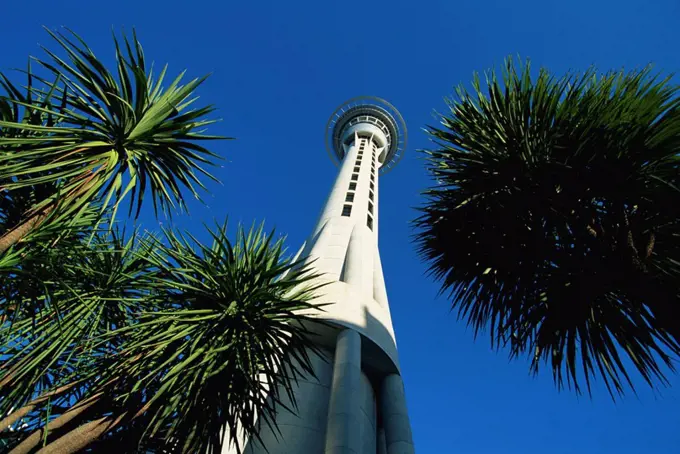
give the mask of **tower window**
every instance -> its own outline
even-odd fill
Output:
[[[346,202],[352,202],[354,201],[354,197],[355,193],[353,192],[348,192],[346,195]]]
[[[371,189],[371,191],[369,191],[369,198],[372,202],[374,199],[374,193]]]
[[[358,179],[358,174],[354,173],[356,174],[352,174],[351,179],[353,181],[357,181]]]
[[[357,185],[358,184],[353,182],[349,184],[349,190],[356,190]]]
[[[369,213],[373,214],[373,211],[374,207],[373,203],[369,201],[368,207]]]
[[[374,189],[374,183],[372,180],[370,183],[370,190],[373,191]]]
[[[354,167],[354,172],[359,172],[360,168],[361,167],[356,166],[358,167]]]
[[[367,215],[367,225],[369,228],[369,229],[373,230],[373,219],[371,215]]]
[[[351,215],[351,211],[352,207],[351,205],[344,205],[343,208],[342,212],[342,216],[348,217]]]

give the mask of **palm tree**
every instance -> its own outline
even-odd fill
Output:
[[[44,452],[76,452],[98,442],[105,445],[113,442],[124,452],[137,452],[142,447],[167,447],[177,441],[179,452],[220,452],[224,442],[238,443],[240,432],[257,438],[257,422],[275,426],[274,416],[283,394],[292,396],[292,384],[303,374],[313,374],[309,357],[317,351],[299,313],[310,310],[317,276],[300,262],[284,256],[283,239],[264,234],[262,227],[238,230],[235,243],[228,240],[225,223],[209,231],[213,244],[205,246],[189,235],[167,230],[162,238],[134,233],[128,237],[109,231],[70,250],[68,260],[50,263],[41,277],[22,275],[52,290],[45,292],[54,310],[18,319],[2,327],[0,355],[8,358],[0,372],[0,415],[8,415],[1,423],[1,427],[22,427],[7,440],[14,454],[31,452],[45,443]]]
[[[141,46],[133,32],[133,40],[124,39],[124,51],[114,36],[117,77],[107,69],[78,35],[48,32],[65,54],[65,59],[45,48],[48,59],[33,59],[47,74],[38,76],[28,65],[26,92],[22,92],[5,75],[0,75],[0,84],[7,93],[0,105],[0,188],[6,191],[57,184],[58,188],[45,195],[10,228],[0,236],[0,253],[19,242],[29,232],[45,221],[60,223],[76,222],[87,204],[98,198],[102,209],[114,208],[114,214],[124,197],[131,193],[130,213],[135,208],[135,217],[140,213],[145,193],[149,190],[156,214],[159,209],[169,214],[175,206],[184,207],[183,186],[199,199],[196,187],[204,188],[197,174],[215,178],[200,165],[213,163],[217,156],[196,142],[222,138],[203,134],[202,128],[214,122],[205,118],[215,109],[209,106],[188,110],[196,99],[194,92],[207,76],[180,85],[183,72],[164,90],[167,66],[154,78],[152,69],[147,67]]]
[[[226,222],[208,231],[212,244],[203,245],[190,234],[167,230],[161,236],[116,230],[116,214],[121,203],[130,194],[129,215],[137,217],[147,196],[151,198],[156,214],[185,206],[183,189],[198,198],[199,175],[214,178],[200,166],[214,163],[215,155],[196,142],[219,138],[202,133],[212,107],[188,109],[203,78],[180,85],[181,75],[164,90],[165,68],[154,80],[137,39],[115,42],[117,77],[110,73],[77,34],[50,33],[67,57],[46,50],[49,60],[35,60],[47,75],[39,75],[29,67],[24,92],[0,74],[0,84],[6,92],[0,99],[0,379],[0,449],[14,453],[68,453],[115,444],[124,452],[219,452],[223,443],[235,443],[241,451],[240,438],[257,437],[256,428],[261,423],[275,426],[274,415],[282,401],[281,392],[290,400],[294,381],[302,374],[312,374],[310,356],[316,352],[305,324],[319,280],[302,261],[285,256],[283,241],[257,227],[237,230],[235,242],[228,239]]]
[[[613,397],[624,392],[625,383],[633,387],[628,370],[635,368],[652,387],[680,352],[680,162],[680,102],[677,86],[668,78],[651,77],[649,68],[632,72],[616,71],[599,76],[594,69],[558,78],[543,69],[533,76],[529,64],[516,66],[508,59],[501,78],[489,72],[485,90],[475,74],[472,94],[461,85],[455,98],[447,100],[448,112],[439,116],[442,126],[427,128],[435,146],[425,152],[435,185],[426,191],[415,237],[419,251],[460,315],[477,333],[488,328],[494,347],[508,346],[512,357],[528,355],[535,373],[542,362],[549,363],[557,386],[591,391],[591,378],[600,374]]]

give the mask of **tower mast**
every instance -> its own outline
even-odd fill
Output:
[[[282,409],[275,419],[281,433],[277,435],[265,427],[260,434],[270,454],[413,454],[414,450],[392,323],[378,245],[378,212],[379,176],[391,171],[402,157],[406,146],[407,132],[404,120],[396,109],[385,100],[374,97],[357,97],[344,103],[331,115],[326,128],[326,146],[331,158],[339,167],[338,174],[317,222],[301,251],[328,284],[322,290],[317,302],[325,305],[319,315],[326,323],[317,327],[319,345],[326,353],[327,359],[317,358],[314,364],[316,379],[300,379],[296,386],[297,415]],[[256,440],[250,440],[245,453],[266,453]]]

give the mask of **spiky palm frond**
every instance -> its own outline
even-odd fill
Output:
[[[309,317],[300,313],[315,308],[309,303],[319,286],[308,268],[284,257],[283,240],[264,233],[261,226],[246,232],[240,227],[234,243],[227,238],[226,223],[209,232],[214,240],[210,246],[202,245],[191,236],[167,231],[164,244],[159,243],[149,258],[163,273],[161,298],[170,304],[169,309],[142,313],[135,325],[115,332],[122,342],[121,353],[110,361],[102,377],[133,376],[133,389],[116,391],[124,408],[130,408],[129,400],[144,403],[137,415],[143,423],[144,440],[178,440],[182,452],[221,452],[222,442],[236,443],[240,431],[257,438],[257,423],[275,425],[273,414],[281,403],[281,392],[294,399],[292,389],[295,380],[303,374],[313,374],[310,358],[317,350],[302,323]],[[223,442],[225,430],[229,434]]]
[[[426,192],[415,238],[420,252],[461,316],[477,331],[489,328],[493,345],[510,347],[512,356],[529,354],[534,372],[544,360],[551,366],[556,383],[581,389],[584,379],[589,393],[591,377],[600,374],[613,396],[623,392],[626,383],[633,387],[625,357],[651,386],[655,378],[664,380],[664,365],[672,368],[672,356],[680,353],[680,220],[680,159],[680,102],[677,85],[650,76],[650,69],[599,75],[592,69],[579,76],[552,77],[544,68],[532,79],[529,64],[518,69],[509,59],[500,81],[495,72],[488,74],[486,93],[476,75],[471,93],[461,86],[455,98],[447,100],[449,111],[440,116],[441,126],[427,129],[436,146],[427,152],[428,169],[437,184]]]
[[[60,213],[63,221],[72,217],[82,204],[101,196],[104,208],[118,205],[125,196],[131,193],[130,210],[138,214],[146,191],[150,191],[154,207],[169,213],[170,208],[184,206],[183,187],[199,199],[197,188],[204,188],[198,174],[214,179],[202,166],[213,164],[217,156],[197,143],[221,137],[205,135],[202,128],[214,122],[205,118],[214,110],[211,106],[189,109],[196,99],[194,92],[206,77],[181,84],[182,74],[164,89],[166,67],[155,80],[146,64],[141,46],[134,34],[131,42],[126,36],[121,47],[115,38],[116,73],[110,72],[81,38],[71,31],[68,35],[47,30],[66,56],[61,56],[45,48],[48,59],[34,59],[50,77],[40,77],[28,70],[29,80],[39,82],[38,86],[29,84],[28,95],[23,95],[9,84],[5,87],[11,96],[5,98],[0,106],[0,113],[5,111],[0,126],[4,132],[0,138],[0,181],[4,189],[13,190],[21,187],[59,181],[64,182],[62,195],[70,197],[71,205]],[[35,209],[48,207],[52,201],[44,200]],[[27,115],[21,116],[19,108],[25,109]]]
[[[13,261],[8,257],[13,256],[27,257],[26,247],[20,254],[17,248],[11,253],[4,254],[9,247],[50,237],[55,241],[60,237],[67,236],[73,231],[91,228],[93,223],[91,207],[87,204],[81,206],[77,216],[73,216],[68,222],[53,222],[60,212],[66,201],[61,197],[64,193],[64,181],[58,181],[33,184],[30,180],[40,177],[48,177],[52,173],[48,170],[34,172],[30,177],[6,173],[5,178],[0,180],[0,262]],[[29,66],[26,87],[18,88],[4,75],[0,73],[0,86],[5,90],[5,96],[0,97],[0,158],[13,158],[15,163],[20,161],[18,150],[6,144],[25,141],[40,140],[41,134],[29,128],[37,125],[54,125],[56,120],[52,114],[47,113],[55,101],[60,104],[59,100],[55,100],[53,91],[37,96],[33,95],[34,79]],[[42,210],[37,208],[46,201],[52,204],[52,210]],[[11,191],[6,190],[9,183],[18,184],[17,188]],[[3,126],[8,125],[26,125],[29,129]]]
[[[68,263],[71,256],[81,249],[86,238],[98,232],[94,227],[100,218],[100,208],[95,204],[88,204],[78,219],[67,226],[53,222],[53,216],[46,216],[40,226],[24,233],[21,239],[8,250],[0,254],[0,327],[5,321],[12,323],[17,320],[33,319],[42,312],[52,310],[49,305],[57,288],[46,283],[58,281],[57,274],[63,270],[62,263]],[[17,190],[0,192],[0,237],[16,228],[17,223],[39,198],[40,188],[29,186]]]
[[[0,324],[0,357],[5,358],[0,369],[0,415],[5,415],[13,408],[21,408],[37,396],[80,380],[82,384],[49,403],[66,407],[75,397],[82,397],[83,387],[98,375],[90,363],[99,356],[117,351],[114,344],[108,344],[104,350],[96,342],[100,336],[133,323],[135,314],[155,307],[154,290],[156,268],[145,259],[152,244],[147,237],[134,234],[128,238],[113,231],[103,234],[58,243],[56,247],[43,249],[40,255],[22,261],[21,267],[11,274],[3,276],[1,289],[3,297],[2,307],[13,306],[13,310],[5,323]],[[31,427],[41,425],[36,415],[42,411],[44,403],[31,410]]]
[[[0,355],[10,359],[0,370],[0,415],[6,415],[11,407],[21,408],[61,386],[79,383],[51,400],[40,400],[26,415],[26,435],[46,426],[47,443],[63,443],[66,437],[77,438],[82,427],[96,426],[98,420],[117,421],[85,444],[108,440],[133,452],[141,446],[154,446],[161,440],[174,440],[180,452],[219,452],[223,443],[236,443],[242,433],[255,438],[260,424],[275,426],[274,412],[283,401],[295,403],[292,387],[301,374],[313,374],[310,358],[317,350],[304,323],[317,307],[309,303],[320,286],[316,275],[300,262],[284,256],[283,241],[263,232],[262,226],[247,231],[239,229],[234,243],[227,238],[226,223],[210,231],[213,241],[209,246],[198,243],[191,235],[166,231],[163,240],[121,241],[121,237],[105,236],[67,259],[64,271],[58,274],[59,302],[56,322],[45,315],[37,316],[38,329],[32,330],[28,318],[3,327],[4,342]],[[56,422],[74,412],[75,418],[66,429]],[[78,404],[91,401],[94,405],[81,413]],[[33,447],[37,440],[24,436],[21,442]]]

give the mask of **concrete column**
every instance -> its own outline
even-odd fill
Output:
[[[360,436],[361,412],[361,338],[357,331],[346,329],[338,335],[335,352],[333,375],[327,421],[325,448],[324,454],[360,454],[361,444]]]
[[[414,454],[415,452],[407,409],[403,382],[401,377],[396,374],[391,374],[385,378],[382,384],[380,406],[381,404],[383,426],[385,431],[386,451],[387,454]]]
[[[385,432],[384,428],[380,428],[378,431],[377,448],[377,454],[387,454],[387,449],[386,445]]]

